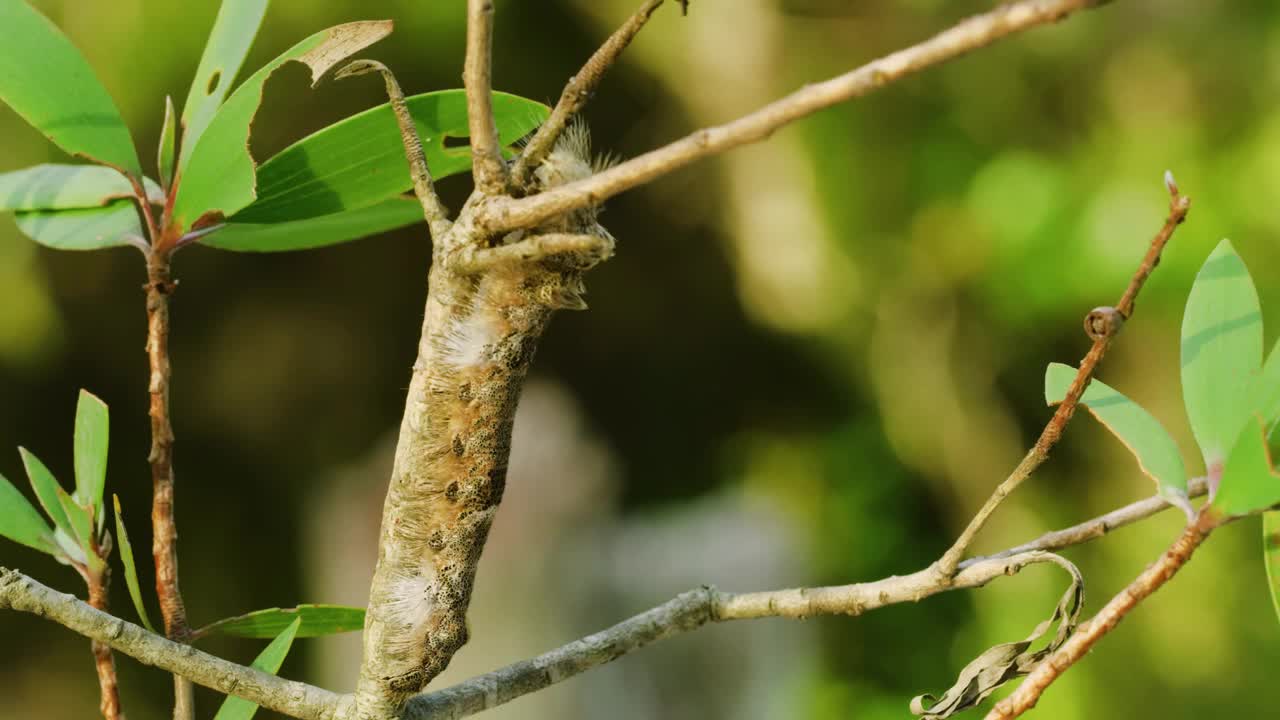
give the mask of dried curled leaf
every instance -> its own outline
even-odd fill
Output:
[[[955,684],[940,697],[925,694],[912,699],[910,709],[913,714],[928,720],[941,720],[978,704],[1006,682],[1028,674],[1042,661],[1058,649],[1072,634],[1077,624],[1084,600],[1084,585],[1082,575],[1075,565],[1057,555],[1037,552],[1028,554],[1026,563],[1053,562],[1069,572],[1073,580],[1057,605],[1052,616],[1039,624],[1025,640],[995,646],[981,654],[961,671]],[[1058,630],[1048,645],[1038,650],[1029,649],[1057,623]]]

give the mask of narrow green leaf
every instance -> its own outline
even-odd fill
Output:
[[[52,531],[23,495],[7,479],[0,475],[0,535],[14,541],[54,556],[62,555]]]
[[[144,603],[137,574],[136,564],[131,543],[123,520],[119,497],[113,494],[113,502],[115,513],[116,535],[125,571],[125,578],[128,590],[136,611],[142,623],[149,631],[156,632],[151,622]]]
[[[1190,507],[1186,498],[1187,475],[1180,451],[1176,443],[1155,417],[1138,404],[1095,378],[1087,388],[1080,402],[1130,450],[1138,461],[1141,471],[1155,481],[1159,495],[1186,509]],[[1047,369],[1045,379],[1045,401],[1052,405],[1062,401],[1077,373],[1076,368],[1053,362]]]
[[[265,81],[280,66],[289,61],[303,62],[311,69],[313,85],[334,65],[384,37],[391,32],[391,21],[373,21],[344,24],[315,34],[299,43],[255,73],[236,89],[210,120],[208,126],[192,148],[184,140],[183,155],[190,154],[181,174],[173,216],[180,227],[187,228],[199,222],[202,226],[232,215],[255,200],[255,164],[249,152],[250,127],[260,102]]]
[[[1280,511],[1273,511],[1263,514],[1264,558],[1270,593],[1278,618],[1280,618]]]
[[[296,619],[263,650],[250,666],[254,668],[273,675],[277,673],[289,651],[301,623],[301,618]],[[242,698],[228,696],[215,716],[214,720],[251,720],[259,706]]]
[[[93,537],[92,529],[93,525],[88,508],[77,503],[74,497],[66,492],[61,486],[56,486],[55,492],[71,528],[71,534],[79,547],[85,551],[86,555],[93,556],[91,541]]]
[[[165,114],[157,152],[157,170],[161,185],[167,193],[170,187],[174,172],[176,133],[176,123],[175,112],[171,96],[166,96]]]
[[[185,102],[182,115],[183,147],[179,162],[179,169],[185,168],[191,152],[233,86],[234,80],[242,65],[256,35],[267,7],[267,0],[223,0]]]
[[[258,172],[258,199],[235,215],[235,221],[262,223],[294,220],[364,207],[406,192],[413,187],[397,123],[389,104],[383,104],[327,127],[298,142],[263,163]],[[405,100],[422,139],[432,177],[436,180],[470,169],[471,159],[470,147],[445,147],[445,137],[465,138],[469,135],[465,92],[459,89],[414,95]],[[529,133],[545,120],[549,111],[546,105],[505,93],[494,93],[492,102],[501,143],[507,146]]]
[[[1245,423],[1223,467],[1220,483],[1212,504],[1226,515],[1231,516],[1246,514],[1267,508],[1280,502],[1280,475],[1275,471],[1260,419],[1255,418]]]
[[[115,104],[95,76],[87,61],[55,25],[25,2],[18,0],[0,1],[0,24],[4,37],[0,45],[0,100],[65,151],[141,176],[139,161],[132,140]]]
[[[44,164],[0,175],[0,211],[9,210],[19,211],[49,209],[89,208],[105,206],[113,200],[133,197],[133,189],[128,180],[118,171],[108,167],[92,165]],[[143,178],[150,202],[157,204],[164,203],[163,192],[153,180]]]
[[[141,242],[143,235],[136,208],[132,201],[120,200],[101,208],[29,211],[16,213],[14,219],[19,231],[38,243],[55,249],[68,250],[92,250],[129,245],[133,242]]]
[[[315,637],[363,630],[366,611],[362,608],[319,604],[304,604],[293,608],[270,608],[218,621],[196,631],[197,638],[217,634],[254,638],[267,638],[274,637],[295,622],[299,623],[298,637]]]
[[[209,246],[226,250],[249,252],[270,252],[309,249],[340,243],[386,232],[424,221],[421,207],[415,199],[395,198],[369,207],[297,221],[268,224],[229,223],[226,227],[202,238],[200,242]]]
[[[1206,463],[1211,469],[1223,462],[1237,439],[1256,402],[1250,395],[1255,376],[1261,365],[1263,349],[1263,326],[1258,296],[1247,268],[1228,240],[1223,240],[1202,266],[1189,295],[1182,325],[1181,358],[1183,396],[1191,426]]]
[[[74,461],[76,481],[75,498],[78,504],[93,508],[100,532],[104,522],[103,501],[109,441],[109,414],[107,406],[102,400],[85,390],[81,390],[78,401],[74,437]]]
[[[30,483],[42,507],[54,524],[55,528],[60,528],[70,535],[73,531],[72,527],[59,499],[58,491],[61,486],[46,466],[33,454],[19,446],[19,452],[23,461]]]

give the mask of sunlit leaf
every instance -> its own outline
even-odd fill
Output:
[[[225,227],[201,239],[200,243],[221,249],[246,252],[271,252],[309,249],[340,243],[386,232],[423,221],[422,208],[415,199],[397,198],[365,208],[303,220],[270,224],[230,223]]]
[[[1275,472],[1260,419],[1255,418],[1246,422],[1223,467],[1220,484],[1212,504],[1224,514],[1230,516],[1245,514],[1268,508],[1280,502],[1280,475]]]
[[[335,64],[386,36],[392,30],[390,21],[347,23],[312,35],[260,69],[239,86],[216,112],[205,131],[193,147],[183,147],[183,154],[190,153],[181,177],[173,215],[179,225],[186,229],[201,219],[201,225],[210,224],[233,214],[255,200],[255,164],[249,152],[250,126],[260,103],[264,82],[277,68],[289,61],[302,62],[310,67],[313,84]]]
[[[1254,377],[1261,365],[1263,349],[1263,327],[1258,297],[1247,268],[1228,240],[1223,240],[1202,266],[1189,295],[1182,325],[1181,357],[1183,397],[1190,423],[1207,465],[1211,468],[1221,463],[1232,448],[1255,403],[1250,394]]]
[[[157,151],[157,169],[161,186],[167,191],[170,187],[174,172],[176,133],[176,123],[175,112],[171,97],[166,95],[165,113]]]
[[[299,617],[286,627],[253,662],[251,667],[273,675],[277,673],[289,651],[297,633],[301,622]],[[215,716],[214,720],[251,720],[259,706],[242,698],[228,696]]]
[[[61,552],[51,529],[27,500],[7,479],[0,475],[0,535],[14,541],[57,557]]]
[[[143,236],[136,207],[132,201],[120,200],[101,208],[15,212],[14,219],[19,230],[34,241],[52,248],[64,250],[92,250],[129,245],[131,240],[140,241]]]
[[[33,210],[101,207],[117,199],[133,197],[132,184],[118,171],[108,167],[92,165],[43,164],[16,171],[0,174],[0,210]],[[150,202],[157,204],[163,203],[163,193],[158,185],[148,178],[143,178]]]
[[[258,172],[258,199],[236,215],[235,220],[246,222],[275,222],[299,219],[364,207],[404,193],[413,187],[397,123],[389,104],[383,104],[327,127],[298,142],[263,163]],[[405,100],[421,137],[432,177],[436,180],[465,171],[471,166],[470,147],[445,147],[445,137],[464,138],[469,136],[465,92],[459,89],[415,95]],[[530,133],[548,116],[546,105],[505,93],[494,93],[492,102],[501,143],[507,145]]]
[[[1155,481],[1159,494],[1172,502],[1186,508],[1187,475],[1182,456],[1177,444],[1159,422],[1147,411],[1129,398],[1094,378],[1079,401],[1133,453],[1142,472]],[[1076,368],[1053,362],[1047,369],[1045,379],[1045,396],[1049,405],[1063,401],[1077,373]]]
[[[60,528],[70,535],[73,531],[72,527],[60,501],[58,492],[60,486],[56,479],[45,465],[33,454],[19,446],[19,452],[23,461],[30,483],[42,507],[54,524],[55,528]]]
[[[78,504],[93,508],[98,521],[98,529],[101,530],[104,521],[103,500],[109,441],[109,410],[103,401],[87,391],[81,390],[78,401],[74,437],[74,462],[76,481],[75,498]]]
[[[117,540],[125,572],[125,578],[128,590],[136,611],[142,623],[148,630],[155,631],[148,614],[142,597],[133,550],[123,519],[119,498],[113,494],[113,500]]]
[[[82,55],[52,22],[21,0],[0,1],[0,26],[3,30],[3,40],[0,44],[0,100],[67,152],[116,167],[140,177],[141,172],[137,154],[128,131],[114,103]]]
[[[366,611],[362,608],[319,604],[304,604],[293,608],[270,608],[218,621],[197,631],[196,636],[201,637],[217,634],[251,638],[267,638],[274,637],[295,622],[299,622],[298,637],[315,637],[363,630]]]
[[[93,555],[91,547],[91,542],[94,536],[92,529],[93,525],[89,510],[84,506],[79,504],[72,495],[67,493],[61,486],[56,486],[55,492],[70,526],[72,536],[75,540],[77,545],[89,555]]]
[[[256,35],[267,7],[267,0],[223,0],[187,96],[182,112],[183,146],[179,161],[179,169],[185,168],[191,152],[230,90]]]

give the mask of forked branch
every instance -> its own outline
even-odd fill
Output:
[[[902,78],[990,44],[1005,37],[1064,18],[1077,11],[1098,5],[1100,0],[1020,0],[970,18],[921,43],[880,58],[836,78],[808,86],[747,115],[720,126],[699,130],[680,140],[637,157],[581,181],[522,199],[501,198],[488,205],[477,219],[480,230],[495,234],[538,225],[550,218],[572,210],[600,204],[616,194],[647,183],[695,161],[766,138],[781,127],[826,108],[866,94]]]
[[[498,195],[506,190],[506,168],[500,153],[499,139],[492,108],[492,49],[494,18],[493,0],[468,0],[467,43],[463,78],[467,93],[470,137],[473,161],[473,175],[476,187],[483,195]]]
[[[1095,309],[1085,319],[1085,329],[1093,342],[1064,398],[1032,447],[1013,471],[997,488],[975,515],[960,536],[936,564],[941,575],[948,576],[954,573],[961,559],[985,524],[1003,501],[1045,462],[1071,419],[1099,364],[1114,338],[1131,315],[1136,297],[1159,262],[1162,252],[1176,229],[1185,219],[1190,207],[1190,199],[1181,195],[1171,173],[1166,172],[1165,185],[1170,194],[1169,213],[1163,225],[1152,240],[1141,264],[1134,274],[1116,307]]]

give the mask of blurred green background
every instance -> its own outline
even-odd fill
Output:
[[[1220,237],[1230,236],[1256,276],[1270,322],[1280,323],[1280,113],[1280,5],[1262,0],[1233,3],[1123,1],[1003,43],[787,128],[765,143],[695,166],[612,201],[602,219],[619,240],[618,256],[590,276],[590,312],[557,316],[540,352],[519,414],[510,484],[476,588],[471,642],[439,685],[549,649],[703,582],[734,590],[865,580],[915,570],[937,557],[1047,420],[1041,389],[1046,362],[1077,362],[1088,345],[1079,325],[1091,306],[1114,303],[1166,211],[1161,174],[1170,167],[1195,204],[1099,376],[1149,407],[1180,440],[1193,473],[1202,471],[1181,406],[1177,353],[1181,307],[1195,270]],[[320,251],[254,257],[195,248],[177,257],[172,343],[182,586],[193,623],[296,602],[364,603],[383,491],[421,316],[429,247],[423,227]],[[961,667],[990,644],[1021,638],[1052,610],[1066,579],[1048,566],[974,590],[848,619],[774,620],[705,628],[493,712],[491,718],[905,718],[910,696],[947,687]],[[687,19],[665,7],[609,77],[587,112],[598,149],[628,157],[927,36],[989,2],[928,0],[693,0]],[[37,248],[0,217],[0,447],[0,474],[20,480],[19,443],[68,478],[75,391],[85,386],[112,406],[110,489],[120,494],[137,546],[150,546],[142,262],[132,248],[76,255]],[[1273,716],[1280,633],[1265,587],[1256,521],[1224,528],[1181,574],[1047,693],[1035,718]],[[153,156],[166,94],[184,98],[217,3],[36,1],[84,52],[120,106],[145,157]],[[365,54],[390,64],[409,93],[460,85],[464,2],[275,0],[245,68],[255,68],[310,32],[348,20],[394,17],[397,32]],[[1088,416],[1080,416],[1045,469],[999,512],[978,550],[997,550],[1152,493],[1132,458]],[[638,0],[498,1],[495,87],[552,102],[565,81]],[[98,700],[86,640],[31,616],[0,613],[0,720],[93,718]],[[337,119],[383,101],[380,83],[351,81],[309,91],[299,69],[272,81],[253,141],[260,158]],[[1090,614],[1156,556],[1179,529],[1171,513],[1067,553],[1086,572]],[[349,691],[358,659],[358,637],[300,641],[282,674]],[[165,675],[119,657],[125,711],[135,720],[166,717],[171,687]],[[0,107],[0,172],[65,158],[7,109]],[[65,591],[83,591],[78,577],[45,557],[6,542],[0,560]],[[208,641],[209,650],[247,663],[261,643]],[[442,183],[447,203],[459,208],[468,180]],[[134,615],[119,580],[112,601],[122,616]],[[211,717],[219,698],[201,690],[201,716]]]

